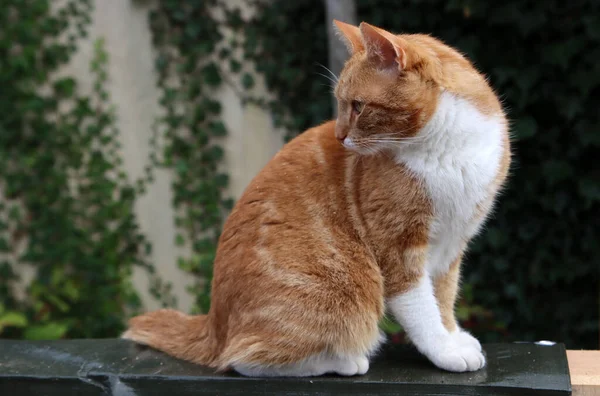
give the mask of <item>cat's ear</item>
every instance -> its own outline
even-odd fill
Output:
[[[358,26],[363,38],[368,56],[380,64],[384,68],[388,69],[392,68],[401,71],[407,69],[409,60],[407,43],[398,37],[384,30],[363,22]]]
[[[334,20],[334,29],[337,31],[338,35],[344,43],[348,49],[349,53],[352,55],[357,52],[364,50],[364,45],[361,37],[361,33],[358,27],[336,20]]]

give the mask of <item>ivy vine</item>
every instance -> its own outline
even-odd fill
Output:
[[[134,212],[134,203],[152,177],[150,173],[142,180],[130,181],[123,170],[114,112],[106,89],[108,56],[102,40],[96,40],[90,70],[94,80],[93,92],[88,96],[78,93],[77,81],[71,77],[55,77],[54,73],[69,61],[76,49],[78,38],[86,37],[92,9],[91,0],[71,0],[53,12],[49,0],[6,0],[0,10],[0,128],[0,333],[4,337],[43,339],[67,337],[114,337],[123,329],[124,319],[140,307],[140,300],[131,283],[132,269],[137,266],[154,271],[148,259],[151,247],[139,228]],[[25,267],[33,271],[32,279],[19,279]],[[17,290],[24,287],[27,298],[20,297]]]
[[[267,89],[273,94],[273,98],[256,98],[255,101],[271,112],[275,126],[286,130],[285,140],[289,140],[303,131],[324,121],[332,118],[331,98],[332,94],[331,82],[322,73],[329,73],[324,66],[328,61],[327,29],[324,5],[314,1],[306,0],[272,3],[261,0],[247,0],[248,4],[254,11],[251,17],[244,18],[241,8],[233,9],[226,14],[228,26],[244,35],[245,41],[240,44],[245,61],[254,64],[258,72],[264,77]],[[300,45],[305,46],[311,50],[301,49]]]
[[[172,187],[174,192],[173,204],[176,211],[175,224],[178,230],[175,243],[180,246],[187,245],[192,252],[191,256],[178,258],[178,267],[196,276],[197,281],[189,291],[197,298],[193,310],[197,312],[206,312],[210,304],[210,284],[217,243],[225,216],[233,205],[233,201],[223,195],[228,183],[228,175],[219,170],[219,164],[225,154],[220,141],[227,133],[221,114],[222,107],[214,94],[228,76],[223,68],[224,60],[230,59],[229,64],[233,73],[240,70],[231,53],[221,31],[221,24],[214,15],[222,6],[217,0],[184,3],[162,0],[150,15],[153,42],[158,51],[156,66],[159,76],[158,84],[162,91],[160,102],[164,109],[164,115],[158,119],[157,128],[165,146],[157,159],[157,165],[173,169],[174,179]]]

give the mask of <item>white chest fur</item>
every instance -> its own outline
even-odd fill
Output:
[[[477,206],[488,199],[490,192],[489,187],[498,173],[502,154],[502,145],[505,123],[501,116],[489,117],[482,114],[477,108],[467,101],[447,92],[442,92],[436,112],[422,130],[414,143],[398,149],[396,156],[397,160],[403,163],[423,181],[433,205],[433,219],[429,233],[429,246],[427,269],[432,276],[446,272],[451,264],[458,256],[468,240],[475,235],[484,220],[484,216],[476,216]]]

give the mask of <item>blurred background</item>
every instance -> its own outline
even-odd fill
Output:
[[[210,304],[210,278],[216,243],[224,218],[247,184],[285,142],[307,128],[333,117],[330,72],[338,74],[347,54],[330,29],[333,17],[351,23],[365,21],[392,31],[430,33],[467,54],[500,94],[513,124],[514,158],[511,178],[486,229],[472,245],[465,264],[462,295],[457,311],[463,325],[487,342],[552,340],[566,343],[568,348],[599,348],[600,168],[596,162],[600,146],[600,3],[596,0],[505,0],[499,3],[480,0],[306,0],[284,1],[226,0],[1,0],[0,5],[0,337],[34,339],[117,337],[131,314],[168,305],[189,312],[205,312]],[[403,341],[397,325],[388,320],[382,324],[396,342]]]

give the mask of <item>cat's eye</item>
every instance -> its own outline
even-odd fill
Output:
[[[364,108],[364,103],[356,100],[352,101],[352,108],[355,113],[360,114]]]

